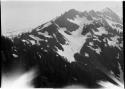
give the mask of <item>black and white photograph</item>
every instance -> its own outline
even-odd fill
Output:
[[[99,1],[100,0],[94,1],[95,0],[90,1],[64,0],[54,0],[44,0],[40,1],[30,0],[2,0],[1,3],[1,84],[0,88],[7,89],[25,89],[29,88],[33,89],[37,88],[44,89],[102,89],[124,89],[124,64],[123,41],[123,1],[109,1],[105,0]]]

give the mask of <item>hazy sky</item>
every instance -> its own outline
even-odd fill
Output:
[[[114,11],[120,16],[122,16],[122,2],[118,1],[113,2],[113,1],[104,2],[100,1],[102,2],[97,1],[91,2],[89,1],[88,3],[87,1],[85,2],[80,1],[76,2],[70,2],[72,1],[67,2],[59,1],[61,2],[53,1],[46,2],[44,1],[40,2],[29,1],[31,2],[22,1],[18,2],[14,1],[8,2],[10,1],[2,2],[1,3],[1,11],[2,33],[4,34],[9,31],[19,30],[29,28],[33,28],[37,26],[42,24],[42,23],[50,20],[57,16],[61,15],[62,14],[66,11],[73,8],[80,11],[89,10],[93,9],[96,10],[100,10],[106,7],[108,7],[112,9]]]

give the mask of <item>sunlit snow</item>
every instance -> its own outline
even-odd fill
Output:
[[[94,48],[90,46],[88,46],[90,49],[94,51],[98,54],[100,54],[101,50],[101,48],[97,47],[99,48]]]
[[[48,33],[46,30],[44,33],[40,32],[37,33],[40,35],[42,35],[49,38],[52,38]]]
[[[87,19],[86,17],[80,17],[79,15],[75,15],[77,16],[73,19],[69,19],[69,17],[67,20],[78,25],[90,24],[92,21]]]
[[[105,29],[104,27],[100,27],[96,29],[98,29],[98,31],[94,31],[93,29],[94,34],[97,35],[101,36],[103,34],[108,34],[108,33]]]
[[[85,52],[85,56],[88,57],[89,57],[89,54]]]
[[[107,19],[106,20],[111,27],[116,30],[118,30],[116,31],[120,33],[123,32],[123,29],[120,28],[113,25],[120,24],[122,26],[120,23],[117,23]]]
[[[66,57],[69,62],[75,61],[74,56],[75,53],[79,53],[81,49],[86,41],[86,39],[89,37],[87,36],[91,34],[89,33],[87,33],[87,34],[83,36],[84,35],[76,35],[78,36],[74,35],[69,35],[64,32],[64,31],[68,29],[64,28],[60,28],[59,31],[65,38],[68,42],[68,44],[62,45],[62,46],[64,50],[65,51],[59,50],[58,49],[58,53],[63,56]]]
[[[31,44],[34,45],[35,45],[35,41],[34,40],[30,40]]]
[[[33,35],[29,35],[29,37],[30,37],[35,40],[37,41],[35,42],[39,45],[40,45],[39,41],[43,41],[45,40],[41,39],[40,38]]]
[[[19,55],[13,54],[12,53],[13,57],[17,58],[18,56]]]
[[[111,37],[111,39],[107,39],[108,45],[110,46],[119,48],[121,50],[120,46],[121,47],[122,46],[118,43],[119,41],[118,40],[119,36],[113,36],[115,37]]]

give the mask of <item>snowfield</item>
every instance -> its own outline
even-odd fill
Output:
[[[88,33],[87,34],[83,36],[84,35],[78,35],[74,34],[76,35],[72,34],[74,35],[69,35],[64,32],[64,31],[68,29],[64,28],[60,28],[59,31],[65,38],[67,40],[68,44],[64,45],[62,45],[62,46],[64,50],[65,51],[59,50],[58,49],[58,53],[63,56],[66,57],[69,62],[75,61],[74,56],[75,53],[79,53],[81,49],[84,45],[84,42],[85,44],[87,37],[88,39],[88,36],[92,34]]]

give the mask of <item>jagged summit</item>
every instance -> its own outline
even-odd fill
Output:
[[[91,20],[95,18],[98,19],[99,18],[108,19],[114,22],[116,22],[122,24],[123,21],[122,20],[117,14],[110,9],[110,8],[107,7],[105,8],[100,11],[96,11],[92,10],[88,11],[79,11],[75,9],[70,9],[60,16],[56,16],[58,17],[54,16],[57,17],[49,21],[54,21],[59,23],[61,25],[59,26],[66,27],[66,25],[68,25],[67,21],[65,20],[69,19],[73,19],[77,16],[81,17],[85,17],[83,16],[87,17],[87,19]],[[73,26],[73,28],[72,30],[79,28],[76,26],[78,25],[74,26],[72,25],[76,25],[72,23],[69,23]],[[15,34],[13,32],[9,32],[7,35],[7,36]],[[17,33],[21,33],[19,32],[14,32]],[[71,30],[70,27],[69,29]],[[44,24],[46,24],[45,22]]]
[[[114,11],[107,7],[105,8],[100,11],[96,11],[92,10],[88,11],[83,11],[83,12],[75,10],[76,9],[71,9],[66,12],[62,15],[64,17],[62,18],[67,18],[72,19],[76,17],[74,16],[78,16],[77,15],[81,17],[85,16],[89,18],[91,21],[92,19],[92,17],[98,18],[102,17],[101,18],[109,19],[115,22],[122,24],[122,20],[120,18]]]
[[[102,9],[103,12],[113,12],[110,8],[106,7],[107,8]]]
[[[104,8],[102,11],[102,12],[104,16],[108,18],[109,17],[109,19],[110,19],[115,22],[122,24],[122,22],[119,16],[113,11],[109,8]],[[107,17],[107,16],[108,16],[108,17]]]
[[[76,12],[78,13],[80,12],[75,9],[70,9],[66,12],[72,13]]]
[[[40,77],[36,77],[35,82],[35,87],[62,87],[67,85],[68,84],[84,84],[90,88],[93,87],[99,87],[97,83],[99,81],[104,81],[102,80],[108,81],[116,85],[116,81],[115,81],[111,78],[108,76],[112,76],[115,78],[119,81],[123,81],[124,68],[123,49],[123,26],[119,21],[119,20],[118,16],[110,11],[110,10],[103,12],[100,11],[96,12],[93,10],[89,11],[80,12],[74,9],[72,9],[59,16],[53,20],[47,22],[35,28],[30,32],[21,34],[21,35],[15,37],[10,40],[6,38],[2,37],[2,44],[3,42],[2,49],[3,47],[2,52],[4,62],[4,66],[3,64],[5,70],[9,70],[14,63],[22,65],[27,70],[32,67],[36,66],[39,68],[38,75]]]

